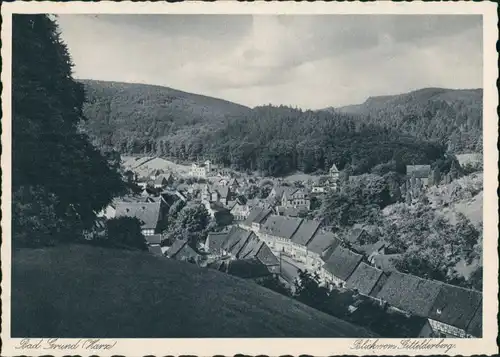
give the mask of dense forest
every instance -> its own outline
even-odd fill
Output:
[[[369,172],[376,164],[395,161],[403,165],[430,163],[443,156],[443,152],[481,151],[482,125],[481,105],[482,90],[459,91],[430,88],[402,95],[371,98],[363,105],[316,111],[305,111],[288,107],[263,106],[252,109],[222,100],[181,92],[165,87],[97,81],[83,81],[88,101],[84,108],[84,114],[88,119],[81,127],[99,147],[112,148],[122,153],[147,153],[182,160],[195,160],[209,158],[220,164],[242,170],[258,170],[265,174],[282,175],[298,170],[308,173],[327,169],[333,162],[341,169],[348,167],[352,175]]]
[[[454,90],[438,88],[426,88],[405,94],[390,96],[372,97],[362,104],[343,107],[336,109],[330,108],[329,111],[352,114],[357,116],[365,122],[399,130],[404,133],[427,140],[438,142],[446,146],[447,150],[455,154],[473,151],[482,152],[482,101],[483,93],[482,89],[464,90]]]

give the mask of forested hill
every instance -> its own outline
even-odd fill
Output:
[[[423,139],[436,141],[446,146],[451,152],[458,153],[482,150],[482,109],[483,89],[456,90],[439,88],[426,88],[404,94],[390,96],[370,97],[363,104],[327,109],[329,111],[359,115],[364,122],[397,129]]]
[[[226,116],[239,115],[251,109],[241,105],[215,98],[184,92],[166,87],[151,85],[89,80],[80,80],[84,85],[87,102],[84,107],[84,113],[88,120],[83,127],[99,144],[113,146],[122,144],[121,151],[138,151],[139,147],[133,147],[134,143],[130,138],[136,139],[140,146],[150,138],[155,138],[175,133],[186,127],[195,127],[201,131],[220,123]]]
[[[264,106],[251,109],[225,101],[182,92],[163,87],[109,82],[84,81],[88,102],[83,111],[88,120],[82,127],[100,147],[111,147],[123,153],[144,153],[186,160],[209,158],[220,164],[240,170],[257,170],[268,175],[285,175],[298,170],[308,173],[328,169],[334,162],[340,169],[347,168],[352,175],[368,172],[375,166],[391,161],[397,162],[402,171],[405,164],[422,164],[431,163],[444,155],[444,146],[386,125],[379,125],[377,119],[359,120],[358,116],[335,111],[306,111],[283,106]]]

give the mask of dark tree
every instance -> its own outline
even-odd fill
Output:
[[[141,232],[141,223],[136,217],[117,217],[119,218],[114,218],[107,221],[107,243],[112,246],[132,248],[143,250],[147,249],[145,238]]]
[[[78,131],[78,125],[84,119],[82,111],[84,100],[84,91],[82,85],[74,81],[71,74],[72,65],[66,46],[61,40],[55,22],[44,15],[13,15],[12,68],[12,187],[14,195],[19,201],[13,203],[13,240],[15,245],[26,243],[33,228],[37,227],[38,233],[32,238],[41,244],[62,240],[74,240],[81,237],[83,230],[92,226],[97,212],[107,205],[115,194],[123,192],[124,187],[116,166],[91,145],[85,135]],[[37,210],[41,212],[36,218],[36,225],[24,224]],[[31,191],[36,192],[36,205],[25,193]],[[28,209],[24,204],[32,205]]]

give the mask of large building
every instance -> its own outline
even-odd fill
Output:
[[[205,178],[205,179],[210,176],[214,172],[212,164],[210,160],[206,160],[205,162],[201,164],[193,163],[191,167],[190,174],[192,176],[198,178]]]

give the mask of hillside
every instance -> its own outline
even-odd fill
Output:
[[[394,128],[423,139],[436,140],[456,153],[482,150],[482,99],[483,93],[482,89],[457,90],[438,88],[426,88],[399,95],[371,97],[361,104],[335,108],[326,108],[330,111],[361,116],[364,122],[377,124],[389,128]]]
[[[212,270],[199,268],[188,263],[175,261],[141,252],[124,251],[76,245],[42,249],[23,249],[14,252],[12,270],[12,317],[11,325],[13,337],[60,337],[64,338],[87,337],[115,338],[218,337],[364,337],[372,335],[365,330],[330,316],[252,283]]]
[[[185,92],[166,87],[151,85],[89,80],[81,80],[85,89],[87,102],[84,107],[84,114],[88,120],[83,126],[84,130],[100,144],[119,146],[123,151],[133,149],[136,142],[128,140],[132,134],[139,144],[143,138],[156,138],[178,132],[187,126],[195,126],[200,130],[209,130],[210,127],[219,125],[226,116],[238,115],[249,110],[247,107],[223,100]]]

